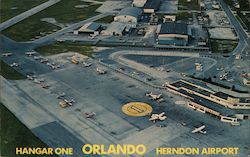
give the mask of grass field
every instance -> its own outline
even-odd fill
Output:
[[[110,23],[114,20],[114,16],[107,16],[103,18],[96,21],[96,22],[105,23]]]
[[[47,1],[48,0],[0,0],[0,23],[1,23],[17,15],[30,9],[43,3]]]
[[[15,154],[15,148],[18,147],[48,147],[37,137],[23,124],[3,105],[0,102],[0,118],[1,124],[0,135],[1,139],[0,144],[1,145],[0,150],[0,156],[5,157],[19,157],[21,156]],[[42,157],[56,157],[56,155],[42,155]],[[37,155],[29,155],[29,157],[37,157]]]
[[[94,11],[100,6],[100,4],[96,4],[92,5],[91,3],[83,2],[79,0],[62,0],[62,1],[40,12],[9,28],[3,31],[3,34],[17,41],[27,41],[38,36],[40,36],[40,32],[47,34],[51,33],[53,31],[51,30],[56,30],[60,29],[59,27],[48,23],[40,21],[40,19],[45,18],[55,18],[56,21],[63,24],[71,24],[86,19],[91,16],[98,14]],[[87,7],[81,8],[77,8],[74,6],[82,6],[82,5]]]
[[[25,79],[26,77],[18,72],[7,64],[1,60],[0,61],[0,76],[1,74],[4,78],[12,80],[16,80]]]
[[[190,0],[190,2],[189,2],[186,0],[178,0],[178,10],[200,10],[200,5],[199,0]]]
[[[180,12],[176,14],[176,20],[179,21],[179,20],[187,22],[188,20],[189,22],[189,18],[192,18],[192,13],[184,12]]]
[[[221,40],[210,40],[210,46],[212,53],[228,53],[233,51],[237,45],[238,42],[237,41]]]
[[[65,42],[66,43],[60,43],[58,42],[50,45],[39,47],[35,49],[36,51],[43,55],[52,55],[62,53],[71,52],[75,52],[91,57],[93,52],[91,47],[89,46],[85,46],[81,44]]]

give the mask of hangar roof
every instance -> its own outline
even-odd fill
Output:
[[[89,22],[91,23],[88,23],[82,26],[79,30],[80,32],[89,31],[94,31],[98,30],[101,26],[101,24],[99,23],[93,22]]]
[[[160,5],[161,0],[147,0],[147,1],[144,6],[144,9],[151,9],[158,10],[158,9]]]
[[[161,24],[161,28],[159,34],[177,34],[188,35],[188,33],[187,24],[183,23],[170,22],[166,22],[166,23]]]
[[[134,7],[129,7],[122,9],[117,16],[127,15],[132,16],[137,18],[142,14],[142,10],[140,8]]]

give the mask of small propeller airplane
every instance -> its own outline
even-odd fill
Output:
[[[159,114],[152,114],[149,120],[149,121],[153,121],[153,123],[155,123],[157,119],[158,120],[163,121],[164,120],[168,117],[165,116],[165,112],[163,112]]]
[[[37,77],[35,75],[27,75],[28,80],[33,80]]]
[[[73,106],[73,103],[76,101],[73,99],[69,100],[65,99],[64,100],[69,106]]]
[[[203,125],[200,127],[196,128],[191,132],[193,133],[197,133],[206,134],[208,132],[204,130],[203,129],[207,126]]]
[[[40,62],[43,63],[47,63],[48,61],[48,59],[41,59]]]
[[[63,92],[62,93],[58,93],[57,95],[57,99],[61,99],[65,97],[66,94]]]
[[[7,57],[12,56],[12,53],[3,53],[2,56]]]
[[[62,99],[59,103],[59,106],[63,108],[70,107],[68,106],[73,106],[74,101],[75,103],[74,99],[69,100],[65,99],[63,101]]]
[[[85,118],[94,119],[96,115],[96,113],[94,112],[86,112],[85,114]]]
[[[40,84],[41,83],[45,81],[43,78],[39,79],[37,78],[33,78],[34,83]]]
[[[41,56],[34,56],[34,59],[37,60],[41,59],[43,57]]]
[[[33,51],[29,51],[24,53],[26,54],[24,55],[32,56],[36,54],[37,53]]]
[[[48,84],[42,83],[41,86],[42,88],[47,89],[50,87]]]
[[[89,67],[93,64],[92,63],[83,62],[84,67]]]
[[[107,72],[104,70],[102,70],[98,68],[95,70],[99,73],[97,74],[105,74]]]
[[[157,94],[153,94],[151,91],[150,93],[146,93],[147,98],[148,97],[151,97],[152,100],[157,100],[161,98],[162,96],[162,94],[158,94],[157,96]]]
[[[20,65],[18,63],[14,62],[13,63],[9,65],[12,67],[18,67]]]

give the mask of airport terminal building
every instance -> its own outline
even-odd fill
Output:
[[[230,123],[234,125],[238,125],[239,124],[238,120],[241,119],[250,119],[250,101],[245,98],[237,98],[235,97],[222,92],[215,92],[209,89],[203,87],[199,85],[183,80],[180,80],[173,83],[166,83],[165,86],[167,89],[169,91],[182,96],[188,99],[187,106],[193,109],[203,113],[207,113],[212,115],[220,119],[221,121]]]

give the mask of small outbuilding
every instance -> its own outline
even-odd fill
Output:
[[[92,22],[88,23],[82,26],[78,31],[78,33],[89,33],[98,34],[101,30],[101,24],[96,22]]]

